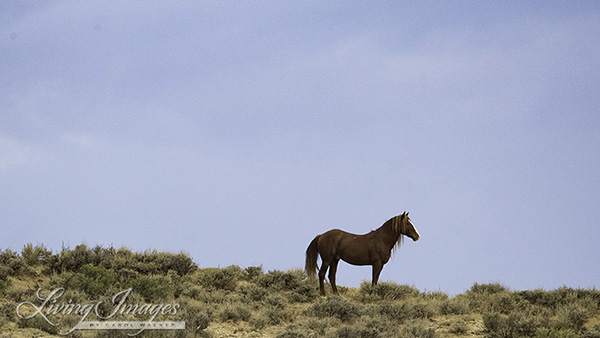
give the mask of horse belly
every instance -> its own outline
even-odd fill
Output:
[[[359,238],[350,238],[340,242],[338,253],[339,258],[348,263],[354,265],[372,265],[372,256],[368,246],[366,246]]]

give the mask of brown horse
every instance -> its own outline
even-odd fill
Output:
[[[379,228],[367,234],[361,235],[352,234],[338,229],[333,229],[315,237],[307,248],[306,255],[305,270],[311,280],[315,280],[317,268],[317,257],[320,253],[322,264],[319,273],[320,294],[325,297],[324,280],[327,269],[329,268],[329,278],[334,294],[338,294],[335,279],[336,270],[340,259],[352,265],[372,265],[372,286],[376,285],[383,266],[390,259],[392,248],[394,252],[401,244],[405,235],[416,241],[421,237],[406,212],[388,220]]]

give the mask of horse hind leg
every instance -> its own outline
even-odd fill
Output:
[[[338,295],[338,292],[335,280],[335,276],[336,274],[337,268],[339,261],[339,259],[335,259],[331,264],[329,271],[329,279],[332,287],[333,293],[333,294]]]
[[[324,281],[327,270],[330,264],[329,262],[323,261],[320,269],[319,270],[319,280],[320,294],[321,296],[325,296]]]

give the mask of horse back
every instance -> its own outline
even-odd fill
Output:
[[[353,234],[339,229],[332,229],[322,234],[319,239],[318,244],[318,248],[322,258],[328,261],[332,259],[341,259],[351,264],[358,265],[370,265],[376,257],[383,255],[378,252],[378,246],[374,245],[376,240],[373,232],[362,235]]]

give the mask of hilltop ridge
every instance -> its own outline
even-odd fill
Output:
[[[263,271],[262,266],[213,268],[199,268],[187,254],[155,251],[133,252],[126,248],[77,246],[54,253],[44,247],[27,244],[20,253],[7,249],[0,252],[0,337],[57,337],[73,328],[81,319],[86,304],[97,304],[99,314],[107,316],[116,308],[112,301],[122,299],[124,290],[131,290],[124,305],[139,305],[138,309],[113,316],[108,320],[147,320],[162,306],[154,321],[185,321],[185,330],[144,330],[138,337],[276,337],[281,338],[304,337],[481,337],[500,338],[523,337],[600,337],[600,291],[593,289],[574,289],[565,287],[550,291],[540,290],[512,291],[499,283],[475,284],[465,293],[451,297],[441,291],[423,292],[412,286],[381,282],[374,288],[366,281],[358,288],[339,287],[340,296],[331,296],[331,289],[327,290],[329,297],[318,297],[318,284],[309,281],[301,269]],[[66,337],[127,337],[136,330],[75,330]],[[34,306],[42,307],[43,299],[58,289],[62,289],[60,296],[47,303],[43,311],[56,326],[49,324]],[[81,311],[48,312],[51,304],[69,306],[82,305]],[[95,313],[90,310],[87,320],[94,320]]]

